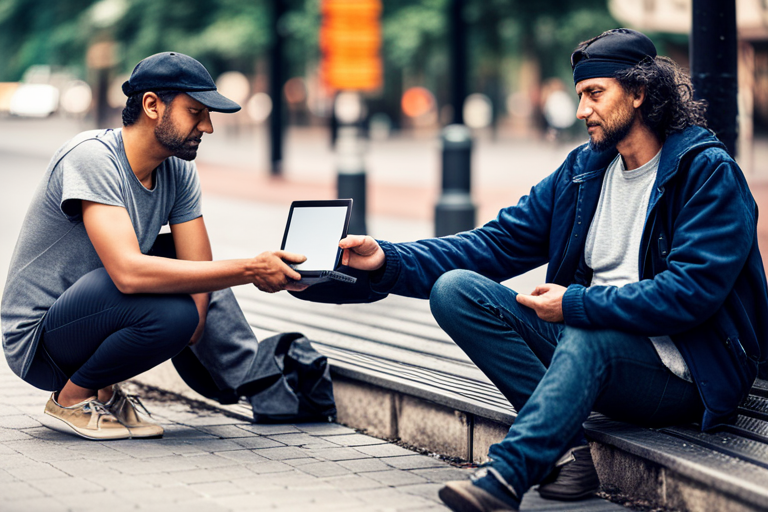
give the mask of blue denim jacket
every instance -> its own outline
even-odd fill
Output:
[[[562,302],[566,325],[589,329],[612,329],[652,336],[671,335],[688,365],[706,408],[701,427],[706,430],[731,419],[756,377],[758,364],[764,362],[768,353],[768,297],[765,274],[757,242],[757,207],[740,169],[709,130],[693,127],[669,136],[664,144],[655,185],[649,201],[639,258],[639,282],[621,286],[590,286],[591,271],[584,262],[584,242],[601,193],[602,178],[616,151],[594,152],[585,145],[574,150],[557,170],[531,189],[516,205],[502,209],[496,219],[479,228],[453,236],[398,244],[380,242],[388,258],[383,274],[376,276],[369,301],[390,293],[426,299],[437,277],[452,269],[469,269],[500,282],[547,263],[547,281],[568,287]]]

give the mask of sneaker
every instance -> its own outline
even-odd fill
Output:
[[[544,498],[552,500],[569,501],[584,499],[593,495],[599,488],[599,480],[590,451],[589,446],[585,445],[571,449],[556,463],[555,468],[541,483],[538,488],[539,494]]]
[[[138,396],[125,393],[118,385],[113,385],[113,395],[104,406],[116,417],[118,421],[128,429],[132,438],[141,438],[162,437],[164,430],[161,426],[142,418],[139,414],[138,407],[148,416],[152,416],[141,401]]]
[[[513,506],[499,499],[487,491],[479,487],[469,480],[463,480],[459,481],[449,481],[441,488],[438,494],[441,500],[454,512],[498,512],[517,511],[518,507]]]
[[[56,400],[56,392],[52,394],[45,407],[45,414],[61,421],[74,433],[84,438],[96,440],[126,439],[131,437],[130,431],[118,421],[116,417],[107,410],[105,406],[94,397],[69,407],[62,406]],[[57,423],[56,426],[60,427],[62,425]]]

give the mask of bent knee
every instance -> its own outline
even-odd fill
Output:
[[[199,323],[199,314],[195,303],[190,295],[179,294],[161,295],[155,298],[151,321],[155,328],[156,336],[166,343],[178,345],[182,347],[188,343]]]
[[[472,287],[472,283],[480,279],[486,279],[476,273],[468,270],[459,269],[449,271],[440,276],[433,286],[430,294],[429,301],[431,310],[434,316],[437,316],[446,310],[452,309],[466,297],[463,292]]]

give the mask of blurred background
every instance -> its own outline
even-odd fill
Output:
[[[368,210],[415,218],[431,218],[446,187],[444,152],[452,141],[468,146],[465,182],[465,187],[475,225],[490,219],[501,206],[512,203],[540,178],[553,171],[571,148],[588,138],[582,124],[575,119],[576,102],[568,55],[578,43],[611,28],[626,26],[647,32],[662,53],[689,68],[692,0],[61,0],[0,0],[0,137],[16,150],[29,146],[51,154],[63,142],[82,129],[120,126],[120,112],[125,102],[120,86],[140,59],[161,51],[179,51],[202,61],[216,81],[219,91],[243,105],[241,113],[213,117],[217,134],[203,141],[198,162],[208,190],[269,201],[367,193]],[[768,8],[763,0],[736,0],[738,78],[736,155],[745,173],[756,178],[768,173]],[[445,126],[462,123],[467,129],[446,135]],[[280,183],[294,184],[283,193]],[[364,195],[358,209],[366,210]]]

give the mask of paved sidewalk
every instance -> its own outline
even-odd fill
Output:
[[[166,431],[163,439],[93,442],[43,426],[50,421],[42,413],[48,395],[24,383],[2,362],[0,366],[0,510],[6,512],[110,510],[200,511],[257,510],[304,511],[308,510],[413,511],[443,510],[436,493],[443,481],[468,477],[469,470],[458,469],[432,457],[416,453],[336,424],[260,425],[252,424],[180,401],[143,400]]]

